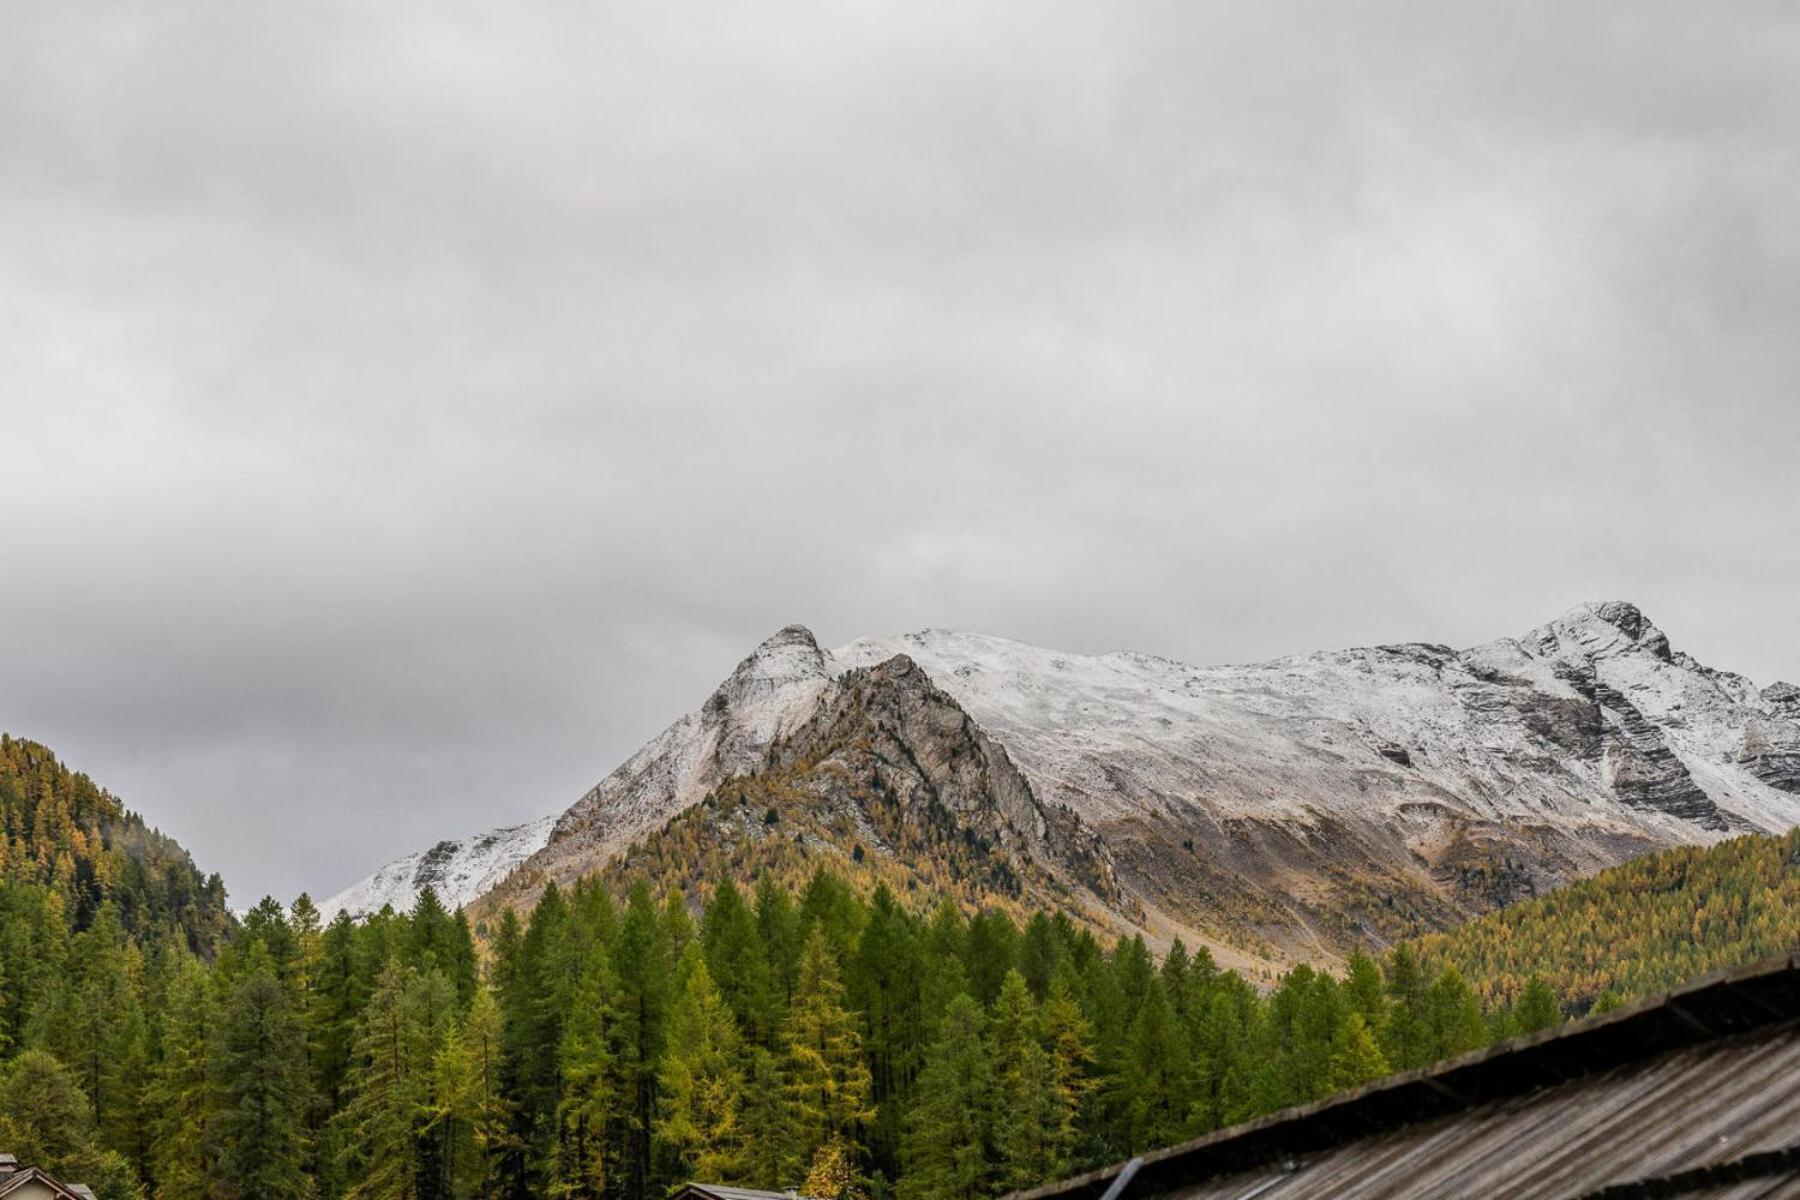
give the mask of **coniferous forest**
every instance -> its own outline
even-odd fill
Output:
[[[260,903],[235,924],[180,852],[39,746],[9,739],[0,744],[0,803],[7,857],[0,898],[0,1147],[115,1198],[660,1197],[687,1178],[832,1196],[939,1198],[995,1195],[1348,1088],[1620,1001],[1677,968],[1725,964],[1661,954],[1667,971],[1599,977],[1579,965],[1597,913],[1637,956],[1697,938],[1727,959],[1795,928],[1795,839],[1750,839],[1643,860],[1544,901],[1376,959],[1355,955],[1337,975],[1297,966],[1266,994],[1177,943],[1158,959],[1139,938],[1109,944],[1064,916],[905,906],[880,887],[865,897],[824,868],[794,891],[765,876],[746,889],[722,879],[703,896],[586,884],[548,891],[525,918],[508,910],[480,932],[427,891],[412,911],[322,924],[310,901]],[[1723,896],[1703,918],[1673,919],[1693,895],[1642,908],[1606,900],[1651,880]],[[1510,958],[1495,946],[1535,947]]]

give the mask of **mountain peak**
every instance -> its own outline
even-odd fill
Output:
[[[1543,652],[1559,647],[1578,650],[1589,659],[1644,650],[1666,663],[1672,656],[1668,637],[1633,603],[1622,599],[1579,604],[1549,624],[1535,631],[1530,639]]]
[[[787,647],[795,646],[809,648],[817,652],[819,647],[815,636],[807,626],[796,622],[783,627],[767,638],[753,652],[753,657]]]
[[[744,710],[758,705],[773,696],[784,695],[798,684],[821,684],[832,676],[831,666],[811,631],[803,625],[793,624],[784,627],[766,639],[741,661],[709,701],[708,708],[717,714]]]

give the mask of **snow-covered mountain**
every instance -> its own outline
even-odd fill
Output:
[[[359,917],[377,912],[386,904],[401,910],[409,908],[428,885],[451,907],[461,907],[495,887],[519,864],[541,849],[548,841],[556,819],[547,817],[526,824],[502,828],[462,839],[443,841],[428,849],[391,862],[364,879],[318,904],[322,920],[328,923],[343,911]]]
[[[980,634],[932,630],[822,651],[805,628],[787,627],[756,649],[700,708],[680,719],[547,826],[446,845],[389,867],[329,903],[355,911],[411,901],[426,857],[434,861],[430,879],[449,903],[469,902],[516,864],[515,894],[629,860],[631,848],[728,781],[766,768],[782,744],[831,701],[842,675],[905,654],[1010,758],[1041,804],[1072,813],[1083,837],[1096,836],[1120,894],[1093,900],[1120,923],[1162,937],[1181,932],[1270,961],[1331,955],[1347,944],[1447,922],[1661,846],[1714,840],[1735,831],[1787,829],[1800,822],[1800,689],[1781,683],[1763,689],[1682,655],[1633,605],[1618,602],[1583,605],[1530,633],[1460,651],[1425,643],[1320,653],[1247,666],[1197,667],[1134,652],[1083,657]]]

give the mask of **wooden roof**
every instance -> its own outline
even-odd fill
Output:
[[[22,1191],[28,1183],[35,1183],[48,1189],[61,1200],[94,1200],[94,1195],[85,1185],[77,1184],[71,1185],[62,1183],[35,1167],[27,1166],[0,1174],[0,1198]]]
[[[1121,1194],[1130,1200],[1163,1197],[1173,1200],[1434,1200],[1441,1197],[1506,1197],[1510,1200],[1628,1200],[1633,1197],[1676,1196],[1689,1200],[1800,1200],[1800,954],[1706,980],[1607,1017],[1520,1039],[1423,1071],[1405,1074],[1336,1099],[1280,1113],[1143,1156]],[[1131,1163],[1017,1194],[1016,1200],[1099,1200]]]
[[[670,1200],[809,1200],[804,1197],[798,1197],[792,1192],[775,1192],[692,1182],[688,1182]]]

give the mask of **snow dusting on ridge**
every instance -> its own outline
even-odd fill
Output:
[[[428,881],[448,904],[467,904],[527,859],[555,878],[601,866],[725,780],[762,765],[771,744],[809,718],[834,676],[905,653],[1005,748],[1044,802],[1066,804],[1096,831],[1161,824],[1173,839],[1249,821],[1306,829],[1348,822],[1429,858],[1472,822],[1500,829],[1550,830],[1577,849],[1576,864],[1590,870],[1633,847],[1707,841],[1740,830],[1784,830],[1800,822],[1800,692],[1780,683],[1765,690],[1671,650],[1666,637],[1632,605],[1586,604],[1529,633],[1461,651],[1425,644],[1349,649],[1241,666],[1196,667],[1147,654],[1073,655],[999,637],[942,630],[860,640],[826,653],[803,626],[787,626],[754,650],[700,708],[680,718],[558,817],[440,846],[390,865],[321,906],[355,912],[407,906]]]

